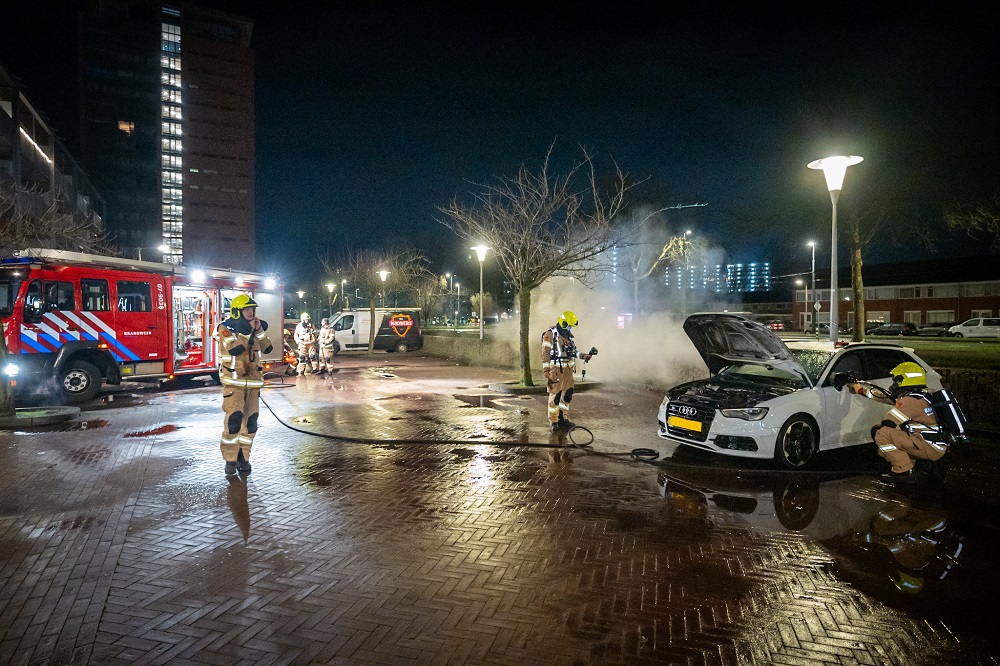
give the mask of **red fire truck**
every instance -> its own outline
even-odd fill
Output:
[[[213,334],[220,321],[228,316],[230,300],[240,293],[249,293],[259,305],[257,315],[272,327],[273,350],[263,358],[267,365],[282,363],[281,332],[283,305],[282,285],[271,276],[207,268],[203,269],[54,250],[23,250],[0,262],[0,312],[8,355],[0,371],[10,380],[16,395],[60,393],[64,401],[77,404],[95,396],[103,383],[118,384],[124,379],[160,379],[209,374],[219,376]]]

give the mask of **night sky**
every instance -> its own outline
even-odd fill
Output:
[[[634,9],[493,2],[342,2],[280,3],[204,2],[254,19],[257,78],[257,177],[258,253],[262,266],[290,272],[310,264],[318,251],[406,241],[421,247],[439,270],[475,271],[462,242],[434,220],[439,205],[496,175],[511,175],[522,162],[537,166],[553,141],[558,164],[578,156],[579,144],[594,152],[605,169],[614,160],[636,179],[648,179],[641,195],[660,205],[708,204],[671,215],[668,224],[705,234],[736,259],[772,260],[776,273],[807,268],[806,239],[820,240],[820,256],[828,253],[830,204],[821,173],[805,169],[808,161],[832,154],[860,154],[866,161],[849,172],[840,205],[850,207],[851,191],[901,190],[930,219],[952,203],[987,200],[999,194],[997,41],[985,13],[919,3],[840,5],[825,14],[821,3],[791,12],[730,10],[725,4]],[[20,28],[15,38],[0,40],[0,61],[24,82],[29,97],[73,147],[76,140],[75,20],[55,11],[72,3],[42,1],[4,9]],[[880,243],[866,249],[869,262],[927,256],[920,247]],[[946,255],[983,253],[967,239],[940,238],[936,251]]]

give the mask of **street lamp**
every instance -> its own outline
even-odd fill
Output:
[[[328,283],[325,285],[327,288],[329,293],[328,310],[328,316],[332,318],[333,297],[333,293],[336,287],[335,283]]]
[[[382,293],[380,294],[381,298],[382,307],[384,307],[384,298],[385,284],[387,277],[391,272],[384,270],[379,270],[378,273],[383,284]]]
[[[453,304],[453,300],[452,300],[454,289],[454,280],[453,276],[450,272],[446,272],[446,276],[449,280],[449,290],[447,302],[447,306],[450,310]]]
[[[826,180],[832,204],[831,279],[830,318],[830,339],[835,343],[838,339],[838,290],[839,284],[837,258],[837,205],[847,167],[858,164],[864,160],[859,156],[833,156],[810,162],[807,167],[813,169],[822,170]]]
[[[469,249],[476,251],[480,265],[480,283],[479,316],[480,342],[484,339],[484,320],[483,283],[483,264],[486,254],[489,249],[488,247],[480,244]]]
[[[170,248],[165,244],[161,244],[153,248],[148,249],[154,249],[162,254],[168,252]],[[138,260],[142,262],[142,247],[137,247],[137,252]]]
[[[459,314],[461,306],[460,303],[460,286],[459,282],[454,284],[457,290],[457,293],[455,315],[455,327],[457,328],[459,324]]]

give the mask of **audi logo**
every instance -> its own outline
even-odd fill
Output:
[[[695,407],[689,406],[684,405],[677,408],[677,413],[684,416],[694,416],[698,413]]]

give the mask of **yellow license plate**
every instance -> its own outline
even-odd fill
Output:
[[[693,431],[700,432],[702,431],[702,423],[700,422],[682,418],[677,416],[668,417],[667,425],[670,426]]]

